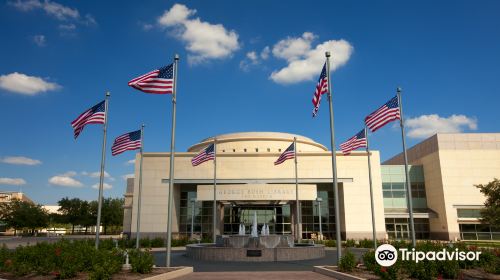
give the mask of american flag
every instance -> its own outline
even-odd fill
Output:
[[[76,139],[83,130],[86,124],[105,124],[105,101],[102,101],[84,112],[77,118],[71,122],[71,126],[73,127],[74,131],[74,138]]]
[[[192,161],[192,166],[196,166],[204,162],[215,159],[215,155],[214,144],[210,144],[208,147],[203,150],[196,156],[192,158],[191,163]]]
[[[128,82],[128,85],[146,93],[161,94],[169,94],[173,93],[173,64],[169,65],[161,68],[150,72],[136,78],[135,78]]]
[[[365,119],[365,123],[370,130],[374,132],[388,123],[394,120],[400,119],[400,113],[398,101],[398,97],[396,96],[390,100],[378,109],[369,115]]]
[[[274,163],[274,165],[276,165],[280,164],[289,159],[293,159],[295,157],[294,144],[293,142],[279,157]]]
[[[365,132],[365,128],[358,133],[352,137],[350,138],[345,142],[339,145],[344,155],[348,155],[352,151],[359,148],[368,146],[367,145],[366,137]]]
[[[137,130],[137,131],[130,132],[119,136],[115,139],[113,144],[111,148],[113,157],[114,156],[124,152],[128,150],[133,150],[140,149],[142,144],[141,137],[141,130]]]
[[[312,102],[314,106],[313,112],[313,116],[314,118],[317,114],[319,109],[321,99],[321,95],[322,95],[328,92],[328,82],[326,70],[326,63],[325,63],[318,81],[313,97]]]

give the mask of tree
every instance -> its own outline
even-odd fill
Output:
[[[70,198],[66,197],[58,201],[58,205],[60,206],[59,211],[62,213],[63,219],[66,223],[70,223],[72,226],[72,234],[74,234],[75,225],[83,225],[86,221],[84,220],[87,212],[88,212],[87,202],[82,200],[78,198],[68,199]]]
[[[108,227],[122,226],[123,222],[123,211],[124,199],[114,198],[104,198],[103,200],[101,212],[101,224],[103,227],[104,234],[107,234]],[[93,201],[91,208],[93,208],[93,212],[97,213],[97,201]]]
[[[10,202],[2,203],[0,207],[0,218],[6,223],[8,227],[14,228],[16,230],[22,229],[26,229],[30,230],[31,234],[34,234],[36,229],[41,228],[47,227],[49,222],[49,216],[47,211],[40,206],[42,205],[36,205],[30,202],[17,200],[13,200]]]
[[[483,223],[487,223],[493,228],[500,227],[500,180],[496,178],[494,180],[485,185],[481,184],[475,186],[481,190],[479,191],[486,196],[486,200],[484,204],[485,208],[481,210],[481,216],[482,216],[481,220]]]

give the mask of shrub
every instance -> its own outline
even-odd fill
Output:
[[[375,271],[377,265],[378,265],[375,258],[375,252],[374,250],[370,250],[366,252],[365,252],[362,257],[363,263],[367,270],[371,271]]]
[[[151,254],[149,250],[144,251],[138,250],[131,250],[130,252],[129,250],[130,263],[132,267],[132,272],[137,272],[143,274],[149,273],[152,271],[154,263],[154,259],[152,254]]]
[[[354,239],[347,239],[345,243],[345,246],[348,247],[355,247],[356,243]]]
[[[6,246],[4,243],[0,249],[0,271],[9,271],[11,267],[12,263],[12,254]]]
[[[159,237],[152,239],[151,242],[151,247],[153,248],[157,248],[164,247],[165,243],[163,238]]]
[[[104,280],[111,279],[112,275],[120,271],[123,261],[123,256],[121,252],[115,249],[113,250],[100,250],[96,251],[94,256],[93,261],[92,269],[89,274],[89,279]]]
[[[345,254],[340,259],[339,264],[338,266],[340,271],[346,272],[350,272],[356,267],[356,263],[357,263],[355,255],[351,252],[347,250],[346,250]]]
[[[323,243],[326,247],[336,247],[336,241],[334,240],[324,240]]]
[[[490,250],[489,250],[487,251],[483,251],[481,255],[480,256],[479,264],[486,272],[496,274],[500,274],[500,255],[494,254],[496,253]]]
[[[140,239],[139,243],[140,245],[140,247],[145,248],[150,248],[151,246],[151,239],[150,241],[149,237],[144,238]]]
[[[374,246],[374,241],[369,239],[366,239],[366,238],[362,240],[359,240],[359,244],[358,247],[363,248],[373,248]]]
[[[460,269],[458,261],[437,261],[438,269],[438,273],[442,278],[449,279],[457,279],[460,273]]]

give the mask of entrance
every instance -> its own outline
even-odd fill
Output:
[[[251,230],[251,227],[255,213],[257,217],[258,232],[260,232],[263,225],[268,224],[270,234],[291,234],[291,220],[290,205],[225,205],[224,210],[224,235],[238,234],[240,223],[245,225],[246,234],[250,234]]]

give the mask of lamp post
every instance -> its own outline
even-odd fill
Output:
[[[190,201],[192,205],[191,223],[191,239],[193,239],[194,229],[194,222],[195,210],[195,206],[196,200],[195,198],[191,198]]]
[[[321,206],[322,199],[321,197],[317,197],[316,200],[316,201],[318,205],[318,209],[319,225],[319,234],[318,239],[321,240],[323,239],[322,226]]]

